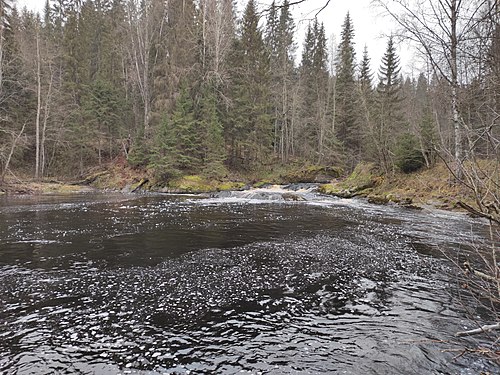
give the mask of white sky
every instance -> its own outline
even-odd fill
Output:
[[[380,11],[370,6],[370,0],[331,0],[328,6],[318,15],[318,19],[325,24],[327,38],[333,36],[335,41],[339,43],[341,29],[346,14],[350,11],[355,33],[355,44],[358,62],[361,58],[363,49],[366,43],[372,62],[372,70],[376,77],[381,58],[385,50],[387,41],[383,34],[391,33],[392,21],[380,15]],[[301,51],[305,30],[309,21],[328,0],[308,0],[302,4],[293,7],[293,14],[298,31],[297,38],[298,49],[297,54]],[[407,45],[401,45],[398,50],[403,68],[403,73],[412,75],[413,71],[412,64],[412,55]],[[17,0],[18,8],[26,6],[31,10],[42,11],[46,0]],[[263,10],[273,0],[257,0]],[[246,0],[239,0],[240,3],[246,4]],[[279,4],[282,0],[275,0]]]

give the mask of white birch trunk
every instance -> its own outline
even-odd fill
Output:
[[[42,107],[41,100],[41,62],[39,40],[39,30],[37,26],[36,41],[37,79],[37,102],[36,125],[35,123],[36,131],[36,140],[35,175],[35,179],[39,179],[40,177],[40,124],[41,111]]]

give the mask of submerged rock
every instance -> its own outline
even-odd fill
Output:
[[[383,205],[389,203],[390,201],[387,196],[377,195],[372,195],[368,196],[368,202],[374,204],[379,204]]]
[[[289,193],[284,193],[282,194],[282,198],[286,201],[304,201],[306,200],[304,197],[294,193],[288,192]]]

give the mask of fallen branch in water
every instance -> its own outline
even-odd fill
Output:
[[[467,354],[478,354],[488,358],[500,364],[500,351],[487,348],[479,347],[474,349],[471,348],[453,349],[442,350],[442,352],[447,353],[459,353],[453,357],[453,361]],[[484,374],[489,374],[488,372]]]
[[[486,274],[480,271],[473,269],[471,265],[467,260],[465,263],[464,261],[464,266],[467,272],[471,273],[481,278],[482,279],[487,280],[493,282],[498,282],[497,278],[493,276],[489,275]]]
[[[460,207],[466,210],[473,215],[480,217],[485,218],[497,224],[500,224],[500,220],[496,217],[488,213],[482,212],[467,204],[463,202],[459,201],[458,200],[457,205]]]
[[[454,335],[457,337],[461,337],[470,336],[478,334],[485,333],[496,330],[500,330],[500,323],[495,323],[497,324],[489,325],[485,325],[479,328],[471,330],[458,332]]]

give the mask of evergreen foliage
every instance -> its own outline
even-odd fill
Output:
[[[341,41],[338,47],[336,66],[336,72],[337,76],[335,101],[336,131],[338,139],[343,143],[346,151],[354,159],[358,158],[360,143],[360,132],[358,128],[357,115],[357,102],[355,84],[355,75],[356,65],[354,45],[354,30],[349,13],[347,13],[342,28],[341,37]]]
[[[393,134],[402,134],[403,126],[401,86],[399,60],[394,44],[392,35],[388,40],[386,52],[383,55],[379,72],[379,81],[376,93],[376,123],[374,133],[378,164],[387,172],[392,169],[393,162],[392,158],[395,138]]]
[[[156,143],[153,154],[153,160],[152,165],[159,176],[166,178],[178,175],[182,172],[192,171],[195,168],[200,166],[202,161],[202,157],[200,148],[201,140],[198,132],[196,120],[194,114],[194,104],[190,96],[189,90],[185,87],[182,87],[173,112],[170,116],[165,116],[160,126],[156,139]]]
[[[201,88],[201,98],[199,98],[198,119],[198,130],[201,134],[201,146],[203,166],[203,171],[208,175],[212,177],[224,177],[227,173],[224,163],[226,157],[225,150],[223,126],[217,106],[217,96],[213,85],[207,84]]]
[[[320,163],[326,157],[325,152],[325,140],[328,123],[328,79],[329,77],[327,67],[328,56],[326,48],[326,41],[324,25],[315,20],[308,25],[304,44],[301,64],[300,68],[301,94],[301,116],[302,126],[299,133],[301,155],[309,160]],[[330,141],[333,141],[333,135],[330,133]]]
[[[357,127],[360,134],[359,141],[360,141],[360,145],[359,149],[363,160],[376,161],[376,147],[373,142],[374,136],[374,126],[375,114],[373,82],[373,75],[371,71],[371,60],[369,56],[367,47],[365,46],[360,64],[359,73],[357,81],[357,102],[359,110],[356,117]]]
[[[270,67],[271,73],[269,82],[273,106],[272,110],[274,126],[274,138],[273,143],[275,153],[279,155],[282,161],[287,161],[293,151],[293,130],[291,125],[292,119],[293,104],[294,64],[294,56],[295,48],[294,37],[295,25],[289,9],[288,0],[285,0],[278,13],[278,9],[273,2],[270,9],[266,25],[265,40],[270,56]]]
[[[248,168],[260,164],[269,159],[272,148],[273,139],[270,101],[269,74],[269,53],[264,43],[262,32],[259,26],[259,18],[254,0],[249,0],[243,15],[240,36],[235,39],[231,61],[231,80],[230,96],[232,103],[226,118],[225,131],[229,139],[231,154],[229,161],[230,166]]]
[[[371,60],[369,56],[367,46],[364,47],[362,59],[360,63],[359,76],[358,80],[362,93],[370,93],[372,90],[372,85],[373,75],[371,71]]]
[[[324,25],[316,19],[307,25],[300,63],[296,63],[296,29],[290,0],[276,1],[267,8],[258,9],[256,0],[248,0],[241,18],[237,20],[232,0],[140,0],[46,0],[42,18],[30,12],[17,12],[13,0],[0,0],[0,166],[2,177],[11,168],[29,173],[41,167],[41,176],[62,175],[71,177],[83,174],[96,165],[124,158],[137,167],[153,166],[158,174],[166,177],[184,173],[203,173],[217,179],[234,171],[259,169],[277,164],[334,164],[351,169],[360,161],[374,162],[387,173],[395,169],[412,170],[423,159],[425,165],[432,166],[439,149],[454,149],[456,136],[448,98],[451,82],[438,73],[431,77],[422,74],[418,79],[402,79],[394,38],[389,38],[375,83],[366,46],[357,66],[355,50],[353,21],[348,13],[340,29],[340,44],[328,49]],[[497,139],[499,43],[495,40],[500,28],[485,18],[479,32],[483,44],[473,47],[486,53],[476,61],[482,68],[475,76],[461,84],[457,104],[468,127],[463,143],[471,142],[477,157],[487,157],[493,153],[488,140]]]
[[[406,133],[401,136],[398,141],[396,146],[395,153],[395,164],[402,172],[406,173],[410,173],[416,171],[424,166],[425,164],[424,158],[420,149],[416,138],[414,135]]]

